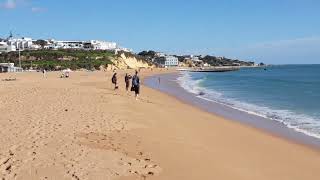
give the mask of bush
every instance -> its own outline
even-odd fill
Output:
[[[25,51],[21,52],[21,57],[23,57],[22,66],[25,69],[29,69],[32,67],[36,69],[59,70],[69,68],[73,70],[84,68],[90,70],[94,69],[99,69],[101,65],[112,64],[110,59],[115,56],[112,52],[108,51],[97,51],[75,50],[38,50],[36,51]],[[20,64],[18,58],[19,60],[18,52],[9,52],[11,53],[0,54],[0,62],[12,62],[16,65]]]

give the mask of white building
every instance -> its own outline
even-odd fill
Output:
[[[160,52],[156,52],[155,56],[158,57],[165,57],[166,56],[165,53]]]
[[[23,50],[28,49],[32,49],[33,47],[33,42],[31,38],[26,38],[23,37],[23,38],[14,39],[16,38],[10,38],[7,40],[7,44],[10,46],[15,46],[17,50],[18,49]]]
[[[0,53],[5,53],[13,51],[16,51],[16,47],[13,45],[9,45],[5,42],[0,42]]]
[[[194,62],[202,62],[202,60],[200,60],[198,56],[194,56],[190,59]]]
[[[14,63],[0,63],[0,73],[9,72],[21,72],[23,71],[22,68],[18,67],[16,67],[15,68]]]
[[[179,62],[177,57],[173,56],[161,56],[163,57],[159,57],[155,59],[155,62],[159,64],[160,66],[169,67],[174,67],[179,65]]]
[[[103,41],[98,40],[82,41],[59,41],[52,39],[48,40],[46,40],[46,44],[43,48],[45,49],[74,49],[95,50],[116,50],[121,51],[132,52],[132,50],[126,48],[118,47],[117,43],[113,42]],[[31,38],[13,38],[11,34],[10,36],[5,43],[9,46],[10,47],[8,47],[3,44],[1,46],[1,51],[4,52],[8,52],[12,48],[12,52],[15,46],[17,50],[21,50],[19,51],[28,50],[33,50],[40,49],[42,48],[40,45],[36,44],[36,41]]]
[[[204,62],[203,67],[210,67],[210,64],[206,63],[205,64]]]
[[[113,42],[102,41],[94,40],[89,41],[91,42],[87,42],[92,46],[90,47],[94,50],[116,50],[117,48],[117,43]]]
[[[117,48],[117,44],[114,42],[100,41],[96,40],[84,41],[63,41],[49,40],[46,42],[48,42],[46,46],[43,48],[50,49],[79,49],[98,50],[116,50]]]
[[[166,59],[165,62],[165,66],[169,67],[172,66],[178,66],[179,64],[178,58],[173,56],[166,56],[165,59]]]
[[[40,49],[41,49],[41,46],[36,44],[32,44],[31,47],[31,49],[35,50]]]
[[[52,40],[50,44],[48,44],[49,49],[82,49],[84,47],[83,44],[85,42],[81,41],[58,41]]]
[[[128,48],[119,47],[115,49],[116,52],[120,51],[129,52],[133,52],[133,50]]]
[[[201,60],[200,60],[199,56],[189,55],[185,55],[184,58],[185,61],[191,61],[195,63],[200,63],[203,61]]]
[[[7,51],[8,46],[7,43],[3,42],[0,42],[0,53],[4,52],[8,52]]]

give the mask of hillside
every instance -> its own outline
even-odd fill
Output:
[[[190,56],[186,56],[174,55],[173,56],[177,57],[179,61],[182,65],[189,66],[193,66],[200,65],[206,63],[212,66],[232,66],[236,65],[241,66],[253,66],[255,62],[228,58],[224,57],[220,57],[208,55],[204,56],[197,56],[198,58],[201,62],[196,63],[192,62]],[[157,58],[157,52],[151,50],[147,51],[143,51],[137,54],[141,57],[145,59],[150,62]]]
[[[142,59],[131,53],[120,52],[116,55],[111,51],[98,51],[76,50],[39,50],[37,51],[22,51],[20,56],[23,69],[36,69],[59,70],[69,68],[73,70],[79,69],[98,70],[102,68],[115,69],[138,68],[146,68],[150,66]],[[11,62],[17,65],[19,64],[19,56],[18,52],[9,52],[11,53],[0,54],[0,62]]]

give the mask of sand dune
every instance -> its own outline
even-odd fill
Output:
[[[1,74],[0,79],[16,78],[16,81],[0,81],[0,95],[1,99],[0,110],[0,179],[141,179],[256,179],[276,179],[283,180],[320,179],[320,154],[318,150],[312,149],[234,122],[201,111],[191,106],[182,103],[173,98],[143,86],[141,100],[136,101],[132,93],[127,94],[124,90],[123,79],[123,73],[119,72],[120,90],[114,91],[111,84],[111,72],[73,72],[70,79],[60,79],[58,73],[48,73],[48,78],[43,78],[41,73]],[[140,76],[145,76],[150,73],[143,72]]]

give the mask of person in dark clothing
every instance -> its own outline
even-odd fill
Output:
[[[126,72],[125,78],[126,90],[128,92],[130,84],[130,79],[132,78],[130,74],[129,76]]]
[[[132,90],[136,91],[135,92],[135,96],[136,100],[137,100],[140,93],[140,80],[138,75],[138,71],[136,71],[135,74],[132,79]]]
[[[114,90],[115,88],[115,90],[118,89],[117,82],[117,73],[114,73],[113,77],[112,75],[112,82],[115,86]]]

